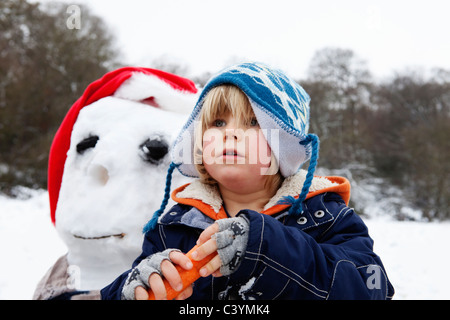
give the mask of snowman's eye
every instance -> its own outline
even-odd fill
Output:
[[[159,137],[151,139],[148,139],[140,145],[141,156],[144,160],[154,164],[156,164],[168,153],[169,147],[168,143]]]
[[[99,139],[99,137],[97,136],[91,136],[89,137],[84,139],[78,143],[76,147],[77,153],[82,154],[88,149],[90,148],[94,148],[96,145]]]

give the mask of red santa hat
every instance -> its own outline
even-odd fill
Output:
[[[72,106],[69,110],[56,133],[50,149],[48,169],[48,187],[50,206],[51,220],[55,225],[55,214],[66,160],[73,128],[81,109],[105,97],[110,96],[141,102],[170,111],[178,112],[182,110],[189,113],[194,106],[197,96],[197,88],[191,80],[159,70],[147,68],[125,67],[108,73],[88,86],[83,94]]]

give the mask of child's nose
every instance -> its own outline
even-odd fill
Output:
[[[224,141],[229,140],[235,140],[240,141],[242,137],[243,134],[242,129],[229,129],[229,128],[225,130],[224,139]]]

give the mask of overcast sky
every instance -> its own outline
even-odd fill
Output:
[[[295,77],[305,78],[309,62],[316,50],[329,46],[351,49],[361,58],[366,60],[371,71],[378,77],[384,77],[408,67],[442,67],[450,70],[450,0],[381,0],[373,1],[351,0],[220,0],[125,0],[80,0],[76,1],[62,0],[68,4],[87,3],[94,13],[102,17],[116,36],[128,64],[147,66],[152,60],[164,56],[188,66],[191,74],[199,74],[206,71],[216,72],[228,63],[237,59],[244,59],[261,61],[283,69]]]

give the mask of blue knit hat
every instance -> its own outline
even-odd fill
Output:
[[[310,97],[299,84],[292,80],[281,71],[272,69],[262,63],[244,63],[227,68],[212,77],[203,90],[194,109],[173,145],[172,152],[172,162],[167,176],[166,195],[162,205],[144,229],[144,231],[152,229],[156,224],[158,217],[164,210],[170,195],[170,183],[172,171],[176,168],[185,176],[194,177],[199,176],[194,163],[194,132],[195,122],[198,121],[205,97],[211,89],[220,85],[227,84],[235,85],[245,93],[249,100],[258,122],[265,136],[272,151],[277,150],[274,154],[277,159],[281,175],[285,178],[296,173],[305,162],[311,159],[306,178],[299,199],[292,198],[284,200],[292,205],[289,213],[299,213],[299,209],[308,192],[313,176],[318,158],[319,140],[315,134],[308,134],[309,124],[309,107]],[[278,139],[272,139],[271,130],[276,130]]]

